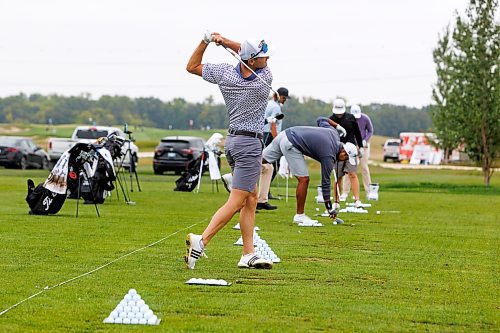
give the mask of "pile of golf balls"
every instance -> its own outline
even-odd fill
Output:
[[[209,285],[228,286],[232,284],[227,282],[227,281],[220,279],[209,279],[195,278],[191,278],[185,283],[188,284],[196,284]]]
[[[368,213],[368,211],[366,209],[353,207],[354,206],[350,206],[340,210],[339,212],[344,213]]]
[[[158,325],[161,322],[137,292],[135,289],[130,289],[128,293],[124,297],[116,307],[103,322],[105,323],[124,324]]]
[[[269,260],[270,260],[274,263],[278,263],[282,261],[281,260],[275,253],[267,243],[265,240],[260,238],[260,235],[257,241],[256,240],[255,249],[255,253],[259,255],[263,258]],[[255,237],[254,240],[255,242]]]

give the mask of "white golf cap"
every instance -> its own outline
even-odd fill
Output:
[[[333,103],[333,107],[332,110],[333,114],[344,114],[346,109],[345,107],[345,103],[343,99],[337,98],[339,99],[335,99]]]
[[[349,157],[349,163],[352,165],[356,165],[357,163],[356,158],[358,155],[358,150],[356,146],[352,143],[348,142],[343,144],[343,147]]]
[[[243,42],[240,46],[239,52],[238,52],[242,60],[248,60],[254,58],[265,57],[269,57],[271,53],[269,46],[264,39],[248,39]]]
[[[352,105],[350,109],[351,114],[353,114],[356,119],[359,119],[361,116],[361,109],[359,105]]]

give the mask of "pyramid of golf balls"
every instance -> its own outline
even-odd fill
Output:
[[[281,260],[275,253],[267,243],[264,239],[259,238],[255,246],[255,253],[259,255],[265,259],[270,260],[274,263],[278,263],[282,261]]]
[[[128,293],[124,297],[116,307],[103,322],[113,324],[131,324],[154,325],[159,325],[161,320],[157,317],[141,297],[135,289],[130,289]]]
[[[257,231],[254,231],[253,240],[254,245],[255,249],[255,253],[259,255],[263,258],[269,260],[270,260],[274,263],[278,263],[282,261],[281,260],[274,252],[269,246],[265,240],[261,238]],[[236,245],[243,245],[242,237],[238,237],[240,238],[233,244]]]

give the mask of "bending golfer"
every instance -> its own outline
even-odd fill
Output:
[[[243,243],[243,254],[238,264],[240,268],[272,268],[272,261],[264,259],[255,254],[253,238],[257,200],[257,193],[256,186],[261,172],[262,150],[262,133],[265,111],[272,81],[272,74],[266,63],[269,56],[268,47],[264,40],[247,40],[241,44],[223,37],[217,33],[207,33],[192,55],[187,65],[187,71],[193,74],[202,76],[204,80],[218,85],[225,101],[229,117],[229,127],[225,145],[225,154],[233,172],[232,189],[226,203],[219,208],[202,234],[198,235],[190,233],[187,237],[187,253],[185,259],[188,268],[193,269],[197,260],[204,254],[204,249],[216,234],[220,230],[228,223],[237,211],[241,212],[239,220]],[[241,60],[238,65],[201,63],[206,47],[212,42],[239,53]]]
[[[343,145],[340,141],[339,133],[345,136],[345,129],[330,119],[322,117],[317,118],[317,127],[307,126],[298,126],[289,128],[279,134],[267,148],[263,151],[263,163],[271,163],[285,156],[291,170],[292,174],[296,176],[298,183],[296,190],[296,196],[297,202],[296,213],[293,220],[296,223],[311,223],[312,221],[304,212],[305,204],[309,182],[308,170],[304,156],[308,156],[321,163],[322,187],[323,196],[326,208],[332,219],[336,219],[338,205],[333,206],[330,198],[331,188],[331,184],[330,180],[332,171],[337,161],[341,161],[349,159],[357,154],[357,148],[352,144],[348,143]]]

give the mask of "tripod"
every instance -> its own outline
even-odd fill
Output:
[[[129,186],[128,186],[125,174],[121,169],[125,169],[124,164],[125,161],[129,161],[129,165],[128,170],[130,181],[130,192],[134,192],[134,185],[133,178],[135,174],[135,179],[139,192],[142,191],[140,186],[139,179],[137,174],[135,162],[135,158],[131,148],[131,143],[135,140],[131,137],[132,132],[127,130],[127,126],[124,132],[129,135],[129,139],[121,140],[120,152],[115,160],[119,160],[116,175],[117,182],[121,189],[124,197],[125,202],[130,205],[134,205],[135,202],[128,200],[131,198],[128,194]],[[124,154],[122,148],[124,144],[127,144],[125,152]],[[119,200],[118,190],[117,195]]]
[[[138,190],[141,192],[141,189],[138,176],[136,169],[135,158],[130,147],[131,143],[131,142],[135,141],[132,137],[132,132],[130,131],[125,131],[125,132],[129,137],[126,141],[127,146],[127,150],[123,156],[120,164],[120,168],[123,167],[123,164],[127,157],[130,164],[128,169],[129,173],[130,183],[130,191],[132,192],[134,191],[133,184],[133,175],[135,175],[135,178]]]

